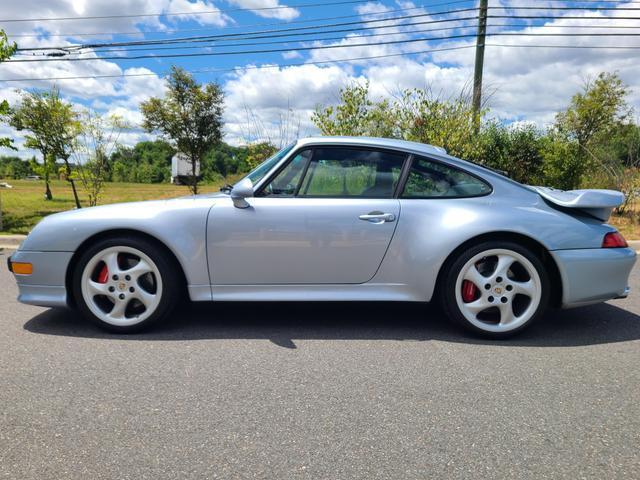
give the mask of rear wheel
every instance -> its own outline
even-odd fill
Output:
[[[444,308],[450,318],[473,332],[492,338],[504,338],[512,335],[528,326],[543,314],[547,307],[549,295],[549,282],[547,273],[541,260],[526,248],[512,242],[487,242],[472,247],[451,263],[445,274],[441,300]]]
[[[179,278],[175,268],[163,250],[147,240],[135,238],[112,238],[103,240],[92,246],[81,255],[74,271],[73,282],[74,297],[81,312],[88,318],[107,330],[120,333],[129,333],[138,331],[163,318],[169,314],[175,305],[178,295]]]

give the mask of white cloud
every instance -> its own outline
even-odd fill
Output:
[[[313,65],[306,65],[273,69],[249,70],[232,75],[225,85],[226,100],[225,117],[226,140],[236,143],[241,143],[252,140],[256,137],[279,139],[280,129],[284,123],[288,123],[291,131],[296,130],[299,120],[301,136],[316,131],[309,119],[316,105],[336,102],[338,89],[354,79],[340,66],[321,67]],[[295,112],[293,120],[290,112]]]
[[[229,23],[231,19],[227,16],[220,12],[220,10],[208,1],[197,0],[193,2],[188,0],[171,0],[165,11],[172,14],[177,13],[193,12],[189,15],[172,15],[167,18],[174,23],[179,21],[194,20],[201,24],[206,25],[224,26]],[[200,12],[208,12],[206,13],[198,13]]]
[[[32,21],[9,23],[5,25],[5,32],[22,47],[30,45],[34,38],[27,36],[12,37],[12,35],[31,35],[35,33],[41,34],[48,44],[64,44],[63,37],[46,37],[50,35],[63,35],[70,39],[75,34],[81,34],[77,38],[84,40],[95,38],[109,38],[108,32],[138,32],[143,27],[154,30],[167,30],[167,22],[173,25],[180,22],[192,20],[204,25],[223,26],[231,22],[231,18],[221,13],[212,0],[46,0],[3,1],[2,10],[2,17],[14,19],[29,18],[92,17],[109,16],[120,15],[114,18],[87,18],[80,20],[66,20]],[[171,15],[163,18],[154,15],[146,16],[155,13],[188,13],[188,15]]]
[[[293,50],[291,51],[289,51],[282,53],[282,57],[285,59],[292,59],[301,58],[302,56],[300,52]]]
[[[266,18],[273,18],[283,20],[291,20],[296,18],[300,15],[300,11],[292,7],[286,8],[274,8],[277,7],[287,7],[284,5],[280,4],[279,0],[228,0],[230,4],[236,5],[241,8],[251,9],[257,15]]]

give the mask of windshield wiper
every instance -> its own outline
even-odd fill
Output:
[[[221,187],[219,191],[223,192],[224,193],[229,193],[233,188],[233,186],[229,184],[225,184],[225,185]]]

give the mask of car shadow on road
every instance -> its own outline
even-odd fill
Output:
[[[117,335],[105,332],[83,319],[74,311],[59,309],[48,310],[27,321],[24,327],[27,331],[39,334],[120,340],[145,341],[197,340],[204,339],[264,339],[286,348],[296,348],[296,340],[377,340],[422,341],[434,340],[463,343],[514,346],[560,347],[605,344],[640,339],[640,316],[610,304],[604,304],[564,311],[552,311],[529,329],[512,339],[496,342],[473,337],[454,326],[435,308],[421,304],[401,303],[279,303],[244,303],[188,304],[177,310],[170,319],[146,332],[132,335]]]

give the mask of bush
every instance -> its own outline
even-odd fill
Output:
[[[543,135],[536,127],[529,125],[507,127],[496,122],[490,122],[481,133],[481,155],[477,160],[488,166],[504,171],[512,178],[520,182],[528,184],[539,184],[543,182],[543,157],[541,151]]]

